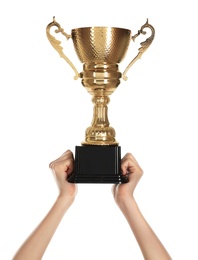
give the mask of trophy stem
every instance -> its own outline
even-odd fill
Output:
[[[93,113],[93,117],[92,121],[91,126],[87,128],[86,133],[85,141],[81,143],[84,145],[118,145],[118,143],[115,139],[115,132],[114,128],[109,126],[108,113],[108,108],[107,104],[109,103],[110,99],[105,93],[104,89],[96,89],[94,92],[94,97],[93,95],[92,101],[94,104]]]
[[[107,111],[108,113],[108,109],[107,104],[109,103],[110,99],[108,96],[97,95],[92,98],[92,102],[96,105],[94,105],[93,114],[92,126],[97,127],[101,127],[101,128],[110,126],[109,125],[108,116]],[[103,92],[101,89],[100,92]]]

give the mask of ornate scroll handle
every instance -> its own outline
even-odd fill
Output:
[[[144,28],[150,28],[152,33],[150,37],[146,39],[147,40],[141,43],[140,44],[141,46],[143,46],[138,49],[139,51],[137,55],[129,64],[123,73],[122,77],[125,81],[126,80],[129,78],[126,75],[126,74],[132,65],[139,59],[140,59],[143,54],[148,48],[152,42],[154,38],[155,34],[155,30],[154,30],[153,26],[148,23],[148,18],[145,24],[144,24],[138,32],[138,33],[133,36],[132,35],[132,40],[135,41],[135,38],[139,36],[140,34],[144,34],[145,36],[146,32],[145,33]]]
[[[74,79],[77,80],[79,76],[79,74],[77,70],[71,61],[67,57],[62,50],[63,50],[62,46],[60,45],[61,43],[61,41],[57,40],[55,37],[50,34],[50,31],[51,27],[56,26],[58,29],[55,30],[56,33],[61,33],[65,36],[67,40],[72,37],[70,36],[72,35],[67,35],[69,34],[65,33],[63,28],[61,28],[60,24],[55,21],[55,17],[53,17],[53,22],[47,25],[46,31],[47,37],[49,41],[53,47],[60,55],[60,57],[64,59],[71,67],[74,70],[75,74]]]

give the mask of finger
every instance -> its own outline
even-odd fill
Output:
[[[73,172],[74,168],[73,162],[72,164],[70,164],[66,171],[67,174],[69,175]]]
[[[73,158],[73,153],[69,150],[68,150],[64,152],[59,158]]]
[[[127,154],[128,158],[129,158],[135,162],[137,165],[138,163],[134,156],[130,153]]]
[[[52,166],[52,170],[57,173],[63,173],[61,172],[67,173],[67,172],[69,168],[69,166],[64,164],[55,164]]]
[[[66,160],[73,160],[73,155],[71,151],[69,150],[67,150],[67,151],[60,156],[60,157],[53,161],[49,164],[49,168],[52,168],[56,163],[60,163]]]
[[[59,163],[68,159],[73,159],[73,156],[71,155],[66,154],[62,155],[58,158],[50,163],[51,164],[57,163],[58,162]]]
[[[134,156],[130,153],[126,153],[124,157],[123,156],[122,160],[131,159],[132,161],[138,165],[139,165],[137,161]]]
[[[130,158],[126,158],[122,161],[121,165],[121,169],[124,176],[125,175],[130,172],[132,172],[132,170],[135,165],[135,164]]]

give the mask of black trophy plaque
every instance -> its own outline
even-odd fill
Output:
[[[119,183],[123,183],[127,182],[127,177],[123,176],[121,172],[121,146],[76,146],[75,155],[75,160],[74,169],[73,173],[69,176],[68,181],[72,183],[115,183],[115,184]]]

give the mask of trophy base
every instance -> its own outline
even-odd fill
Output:
[[[121,146],[102,146],[86,145],[84,146],[76,146],[75,153],[74,171],[70,175],[68,178],[68,182],[73,183],[110,183],[115,184],[128,182],[128,178],[122,175],[121,170]]]

